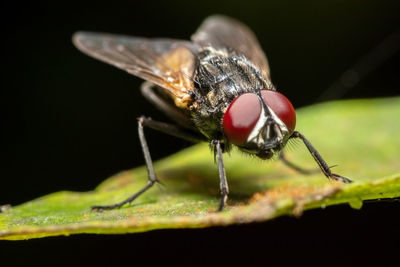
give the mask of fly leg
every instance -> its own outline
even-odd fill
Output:
[[[211,142],[214,147],[215,151],[218,161],[218,166],[220,183],[221,197],[220,204],[218,210],[218,211],[222,211],[226,203],[228,197],[229,189],[227,181],[226,174],[223,161],[222,151],[221,144],[219,140],[214,140]]]
[[[279,158],[285,165],[294,170],[302,174],[308,175],[318,172],[316,171],[320,171],[317,169],[309,169],[311,170],[305,169],[293,163],[286,158],[283,149],[279,154]]]
[[[148,118],[141,116],[143,117],[138,118],[138,132],[141,145],[144,156],[148,174],[148,181],[146,185],[141,189],[137,192],[128,198],[120,202],[111,205],[99,206],[94,206],[90,208],[93,210],[97,210],[97,211],[114,209],[115,208],[119,208],[125,204],[130,203],[154,185],[158,181],[155,175],[153,164],[143,129],[144,126],[152,128],[190,141],[197,142],[202,140],[201,137],[182,128],[178,126],[171,124],[155,121],[150,118]]]
[[[300,133],[296,131],[294,131],[290,138],[300,138],[304,143],[316,162],[317,162],[320,168],[326,177],[333,180],[340,181],[346,183],[350,183],[353,181],[348,178],[332,173],[329,167],[326,162],[325,162],[321,156],[308,140]]]

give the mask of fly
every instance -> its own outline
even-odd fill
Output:
[[[330,168],[312,145],[302,134],[295,130],[296,122],[296,114],[291,102],[282,94],[278,92],[271,82],[268,61],[255,36],[249,28],[234,19],[219,15],[214,15],[206,19],[189,41],[166,39],[152,39],[100,33],[80,32],[73,35],[73,42],[76,47],[86,54],[124,70],[145,80],[141,87],[144,97],[166,114],[175,123],[164,123],[143,116],[138,119],[138,132],[148,172],[148,182],[143,188],[122,202],[109,205],[91,207],[95,210],[115,209],[131,202],[158,182],[154,170],[143,128],[147,127],[194,142],[206,141],[210,143],[218,164],[221,198],[218,210],[222,211],[226,203],[229,191],[223,160],[223,153],[231,150],[234,145],[243,151],[263,159],[269,159],[276,154],[289,166],[299,171],[303,170],[285,159],[282,149],[290,139],[297,138],[301,139],[327,178],[350,184],[350,179],[331,172]]]

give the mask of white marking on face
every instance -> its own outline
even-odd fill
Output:
[[[272,124],[277,135],[277,138],[273,141],[282,142],[284,138],[289,132],[288,128],[270,108],[266,105],[271,116],[267,115],[265,111],[264,105],[262,105],[262,110],[259,118],[257,122],[247,139],[247,143],[267,144],[271,137],[271,126]],[[273,119],[274,123],[266,125],[266,121]],[[266,131],[266,137],[263,136],[264,128]]]

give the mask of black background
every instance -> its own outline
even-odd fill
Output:
[[[205,17],[215,13],[230,15],[244,22],[255,32],[268,56],[274,85],[290,99],[296,108],[315,103],[320,95],[347,69],[391,34],[399,32],[399,1],[171,1],[102,1],[79,3],[69,1],[53,3],[1,3],[1,106],[3,110],[0,189],[0,203],[16,205],[48,193],[60,190],[88,191],[112,174],[143,164],[137,134],[136,117],[143,114],[162,120],[165,118],[145,101],[138,90],[141,80],[112,67],[89,58],[75,49],[70,40],[72,33],[78,30],[100,31],[150,37],[168,37],[187,40]],[[17,242],[0,242],[0,259],[26,266],[38,259],[49,266],[52,261],[66,265],[89,263],[117,264],[129,258],[133,265],[146,258],[149,263],[200,265],[261,263],[350,264],[365,262],[387,263],[399,248],[399,203],[395,202],[365,203],[362,210],[354,210],[346,206],[342,206],[307,212],[299,219],[284,217],[271,222],[239,226],[194,230],[165,230],[133,235],[113,236],[84,235]],[[360,98],[398,95],[399,54],[397,52],[355,86],[336,97],[343,98]],[[153,159],[157,160],[189,145],[185,142],[168,136],[147,131]]]

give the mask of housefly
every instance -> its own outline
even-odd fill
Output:
[[[152,39],[100,33],[80,32],[73,35],[73,42],[77,48],[88,55],[115,66],[145,80],[141,87],[143,96],[166,114],[175,123],[164,123],[143,116],[138,119],[138,132],[148,172],[148,182],[143,188],[122,202],[110,205],[91,207],[95,210],[115,209],[131,202],[158,182],[154,170],[143,128],[147,127],[194,142],[206,141],[210,143],[218,164],[221,198],[218,210],[222,210],[226,204],[229,191],[223,161],[223,153],[231,150],[236,145],[240,150],[263,159],[269,159],[276,154],[288,165],[300,171],[302,170],[286,160],[281,151],[289,139],[298,138],[302,140],[326,177],[333,180],[349,183],[350,179],[331,172],[330,168],[312,145],[302,134],[295,130],[296,122],[296,114],[291,102],[282,94],[277,91],[270,79],[270,73],[267,59],[255,36],[249,28],[234,19],[219,15],[214,15],[206,19],[189,41],[166,39]]]

